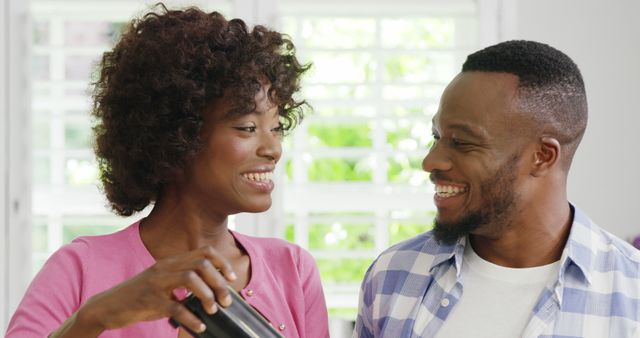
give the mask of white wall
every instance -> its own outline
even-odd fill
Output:
[[[640,208],[640,107],[638,103],[640,93],[640,1],[633,0],[517,0],[516,13],[515,28],[509,37],[535,40],[547,43],[563,51],[573,58],[582,71],[586,86],[589,104],[589,121],[586,134],[576,156],[569,178],[569,199],[575,203],[602,227],[625,239],[640,234],[640,219],[635,208]]]

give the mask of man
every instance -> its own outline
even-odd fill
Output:
[[[354,337],[599,337],[640,337],[640,252],[598,227],[581,211],[568,202],[566,191],[567,176],[573,156],[586,128],[587,103],[583,80],[578,68],[568,56],[547,45],[530,41],[507,41],[469,55],[461,70],[444,91],[438,111],[433,120],[434,143],[422,164],[435,185],[437,214],[433,230],[396,245],[383,252],[368,270],[362,287]]]

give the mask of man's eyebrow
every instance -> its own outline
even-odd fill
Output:
[[[459,123],[455,123],[448,126],[451,129],[456,129],[461,131],[474,138],[479,139],[484,139],[485,137],[484,133],[481,132],[466,124]]]
[[[464,123],[456,122],[457,123],[448,124],[446,127],[449,129],[455,129],[459,130],[463,132],[471,137],[478,139],[484,139],[486,136],[482,131],[476,130],[470,125]],[[431,131],[435,133],[439,132],[437,127],[436,129],[436,120],[434,117],[431,121]]]
[[[460,130],[473,137],[478,138],[483,138],[483,133],[478,131],[474,130],[475,129],[467,124],[457,122],[449,125],[447,126],[452,129],[456,129]],[[432,128],[431,128],[433,132],[437,132],[436,125],[436,116],[434,115],[431,120]]]

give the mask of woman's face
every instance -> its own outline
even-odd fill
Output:
[[[226,215],[242,212],[263,212],[271,206],[271,193],[274,188],[273,177],[275,166],[281,155],[282,132],[278,112],[278,107],[267,98],[268,85],[264,85],[255,97],[256,103],[255,111],[246,115],[229,118],[224,117],[232,107],[226,96],[216,102],[205,115],[203,128],[201,134],[204,145],[192,164],[186,171],[185,184],[182,188],[182,197],[192,199],[204,210]]]

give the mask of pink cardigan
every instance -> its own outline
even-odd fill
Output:
[[[39,338],[46,337],[77,310],[88,298],[117,284],[137,274],[156,262],[144,246],[139,234],[139,221],[122,230],[110,235],[81,237],[64,246],[52,255],[32,282],[9,324],[6,338]],[[234,237],[246,250],[250,258],[251,278],[248,284],[241,292],[242,296],[281,332],[286,338],[328,338],[328,321],[325,301],[316,264],[311,255],[298,246],[279,239],[253,237],[231,232]],[[143,322],[122,329],[107,331],[100,337],[111,338],[138,337],[177,338],[177,331],[164,319],[155,321]]]

